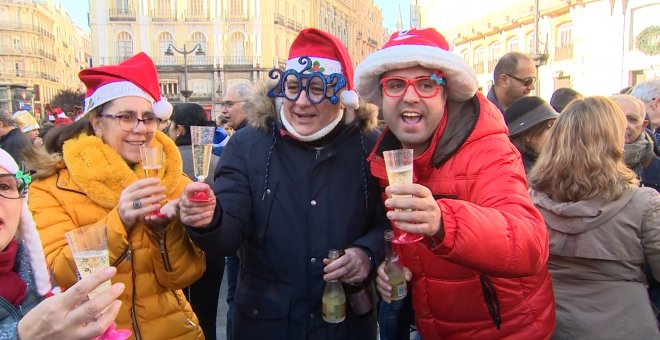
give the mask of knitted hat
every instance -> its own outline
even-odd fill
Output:
[[[509,130],[509,137],[515,137],[521,134],[539,124],[551,119],[556,119],[558,116],[557,112],[546,102],[542,98],[534,96],[525,96],[514,101],[504,112],[504,118]]]
[[[161,119],[168,119],[172,112],[172,106],[167,101],[165,97],[161,97],[157,71],[153,62],[145,53],[141,52],[117,65],[111,65],[85,69],[81,71],[78,76],[87,88],[85,99],[84,115],[100,105],[120,97],[135,96],[145,98],[153,105],[152,109],[154,114]]]
[[[353,65],[347,50],[341,41],[332,35],[323,31],[312,28],[307,28],[300,32],[293,42],[290,48],[286,69],[293,69],[299,72],[309,65],[302,65],[298,62],[300,57],[309,57],[312,63],[312,67],[309,71],[316,72],[320,72],[326,75],[337,73],[342,74],[346,79],[347,86],[341,94],[341,101],[347,108],[352,109],[358,108],[358,96],[354,89],[353,71]]]
[[[18,126],[22,131],[24,133],[41,128],[35,119],[28,111],[22,110],[14,113],[13,116],[16,121]]]
[[[39,294],[43,296],[47,294],[53,288],[50,281],[50,276],[40,239],[31,212],[29,211],[27,203],[28,199],[27,196],[22,199],[22,209],[20,213],[20,223],[18,227],[20,235],[23,240],[28,251],[29,260],[33,273],[36,289]],[[16,174],[19,171],[19,167],[12,157],[4,150],[0,148],[0,166],[12,174]]]
[[[472,68],[465,63],[461,57],[451,51],[451,46],[442,35],[432,28],[425,29],[412,29],[393,33],[381,49],[367,56],[364,61],[356,67],[356,89],[365,100],[382,107],[382,99],[380,81],[382,74],[391,70],[403,69],[416,66],[420,66],[443,72],[446,76],[447,82],[446,91],[448,98],[459,101],[465,101],[474,96],[478,87],[478,83]]]

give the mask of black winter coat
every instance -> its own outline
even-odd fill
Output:
[[[236,293],[233,333],[235,339],[314,339],[376,339],[375,309],[367,316],[357,317],[347,308],[347,319],[337,325],[322,321],[321,300],[325,282],[323,278],[323,260],[330,249],[344,249],[355,245],[366,249],[373,259],[372,272],[384,256],[383,231],[389,227],[376,180],[371,177],[366,160],[380,133],[367,127],[375,126],[376,109],[366,115],[364,111],[356,113],[359,117],[346,125],[341,133],[322,149],[317,149],[299,141],[284,132],[277,121],[273,102],[264,96],[256,96],[246,104],[250,125],[235,133],[224,149],[214,189],[218,204],[212,225],[206,230],[189,229],[190,236],[210,256],[233,255],[238,249],[241,260],[240,276]]]

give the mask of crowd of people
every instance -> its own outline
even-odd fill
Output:
[[[512,338],[519,339],[659,339],[660,275],[660,80],[651,80],[613,94],[586,96],[571,88],[557,89],[549,102],[535,95],[536,67],[529,55],[513,51],[501,57],[494,69],[493,85],[486,96],[479,92],[475,72],[451,48],[445,37],[434,29],[412,29],[394,33],[382,47],[354,67],[345,46],[334,35],[310,27],[301,31],[291,44],[285,68],[271,70],[268,81],[232,84],[224,93],[215,124],[200,105],[192,103],[170,105],[160,93],[156,68],[147,54],[139,53],[119,64],[83,69],[78,76],[86,88],[84,105],[74,118],[52,108],[41,126],[28,111],[0,112],[0,339],[104,339],[110,329],[128,329],[134,339],[215,339],[220,283],[227,276],[227,339],[409,339],[414,329],[418,339]],[[106,227],[110,268],[81,279],[64,233],[99,222]],[[389,250],[382,236],[387,231],[420,235],[419,242],[392,244],[401,261],[409,296],[394,302],[386,266]],[[343,322],[327,323],[322,298],[326,282],[340,280],[349,295],[359,286],[367,303],[361,306],[346,304]],[[210,176],[198,182],[193,171],[192,126],[215,126]],[[413,184],[391,184],[388,179],[383,152],[398,149],[413,149]],[[163,168],[154,178],[147,175],[140,151],[146,146],[162,148]],[[113,284],[99,295],[86,296],[109,278]],[[332,249],[341,249],[339,258],[326,258]],[[203,192],[209,200],[194,199],[191,194]]]

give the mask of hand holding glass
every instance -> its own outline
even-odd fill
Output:
[[[204,181],[208,176],[212,152],[213,136],[214,138],[215,127],[207,126],[191,126],[191,140],[192,144],[193,166],[195,176],[199,182]],[[198,202],[205,202],[209,200],[208,195],[202,191],[194,191],[188,200]]]
[[[109,266],[109,255],[107,241],[107,232],[105,224],[94,224],[74,229],[65,233],[65,237],[74,259],[80,279],[86,277]],[[106,281],[98,287],[89,293],[89,298],[91,298],[107,289],[109,289],[111,285],[110,281]]]
[[[146,177],[152,177],[160,179],[162,174],[163,160],[163,150],[161,146],[142,146],[140,149],[142,164]],[[155,211],[147,215],[151,217],[162,218],[167,217],[159,211]]]
[[[414,157],[412,149],[398,149],[394,150],[384,151],[383,154],[390,187],[391,185],[412,184],[413,172],[413,161]],[[403,244],[416,242],[422,239],[424,235],[412,234],[399,230],[398,236],[391,240],[394,243]],[[393,197],[412,197],[408,195],[393,195]],[[400,211],[400,209],[395,210]]]

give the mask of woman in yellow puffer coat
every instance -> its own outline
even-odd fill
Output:
[[[93,223],[104,223],[107,227],[110,263],[118,268],[112,283],[121,282],[127,286],[120,298],[122,305],[116,320],[118,328],[132,329],[134,339],[204,339],[197,319],[180,289],[196,281],[205,271],[205,256],[191,241],[177,215],[177,203],[190,181],[182,170],[182,161],[177,148],[170,138],[157,129],[171,113],[171,106],[165,102],[165,111],[160,105],[157,78],[152,60],[143,54],[139,54],[118,65],[104,66],[81,71],[79,76],[88,88],[85,104],[85,117],[70,125],[52,130],[46,144],[48,151],[60,156],[59,161],[38,170],[30,192],[29,206],[39,230],[47,260],[58,284],[64,288],[72,286],[77,280],[75,264],[64,237],[64,232]],[[145,145],[159,145],[163,147],[164,163],[160,180],[146,177],[141,163],[140,148]],[[144,218],[159,209],[166,217]]]

